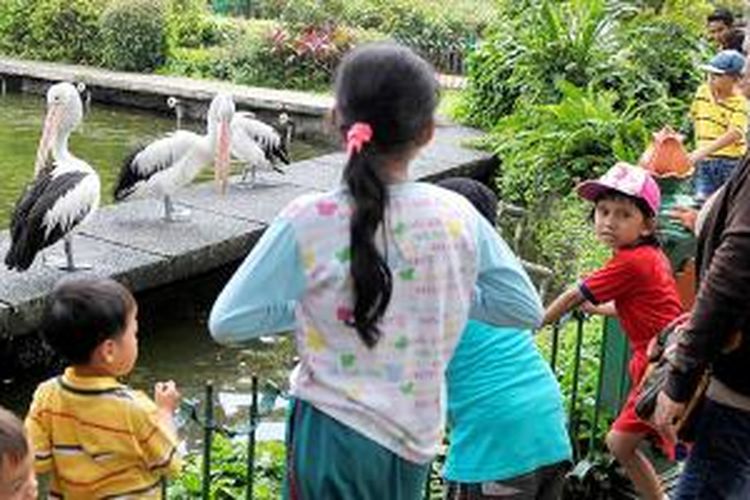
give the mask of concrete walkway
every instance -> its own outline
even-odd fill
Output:
[[[231,94],[239,106],[256,110],[285,111],[298,115],[322,116],[332,107],[333,99],[329,96],[293,91],[251,87],[213,80],[204,80],[170,76],[112,71],[94,67],[13,59],[0,56],[0,77],[11,77],[23,80],[83,82],[94,91],[96,100],[106,100],[115,104],[128,105],[138,104],[127,94],[137,94],[151,96],[151,100],[142,102],[145,108],[154,109],[154,96],[160,106],[166,110],[165,97],[173,96],[189,101],[208,101],[219,91]]]
[[[253,189],[243,189],[233,184],[223,198],[215,193],[213,184],[196,185],[186,189],[177,196],[178,201],[192,210],[191,222],[167,224],[160,220],[162,207],[159,200],[144,200],[104,207],[96,214],[95,218],[77,233],[76,241],[79,259],[94,265],[91,274],[113,277],[125,283],[136,292],[180,281],[243,258],[276,215],[289,201],[306,192],[326,190],[338,184],[345,155],[335,153],[292,164],[285,175],[269,174],[261,179],[262,184]],[[20,335],[31,332],[38,326],[45,298],[55,282],[68,273],[44,266],[40,257],[26,273],[11,272],[0,266],[0,337]],[[479,134],[476,130],[453,126],[439,126],[435,139],[412,164],[412,178],[428,180],[461,173],[470,174],[492,164],[494,160],[490,154],[465,148],[462,142]],[[0,256],[5,254],[9,245],[8,230],[0,232]],[[61,253],[60,244],[47,250],[49,254]]]

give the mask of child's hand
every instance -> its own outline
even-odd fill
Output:
[[[698,211],[692,208],[676,206],[669,212],[669,216],[673,219],[680,223],[686,228],[692,231],[694,230],[698,213]]]
[[[164,382],[157,382],[154,387],[154,399],[157,406],[161,409],[167,410],[171,413],[175,412],[179,405],[181,395],[177,389],[175,382],[171,380]]]
[[[579,306],[580,310],[581,310],[586,313],[591,315],[595,314],[599,314],[599,310],[598,306],[594,304],[589,301],[585,302]]]

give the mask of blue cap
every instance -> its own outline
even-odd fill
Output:
[[[745,58],[741,53],[735,50],[723,50],[714,56],[707,65],[700,66],[702,69],[713,74],[725,75],[740,75],[744,72]]]

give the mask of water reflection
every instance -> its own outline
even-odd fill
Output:
[[[186,400],[202,401],[206,382],[211,381],[214,387],[217,419],[231,427],[241,429],[247,426],[249,397],[253,373],[258,375],[261,389],[270,381],[279,388],[286,388],[288,374],[294,362],[294,348],[292,339],[287,336],[274,343],[255,342],[243,348],[225,348],[213,342],[206,328],[208,314],[213,302],[228,278],[234,270],[234,266],[227,266],[221,270],[175,285],[139,294],[139,355],[136,367],[125,382],[150,394],[156,381],[174,379]],[[30,376],[29,372],[19,373],[7,380],[0,390],[0,404],[9,407],[21,415],[25,414],[36,384],[55,373],[47,372],[39,376]],[[270,417],[263,419],[277,424],[261,428],[261,437],[282,438],[285,401],[279,398]],[[185,425],[185,434],[192,449],[200,443],[201,431],[196,424]],[[202,417],[202,406],[197,413]]]

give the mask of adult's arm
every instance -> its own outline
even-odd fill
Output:
[[[727,343],[729,338],[748,320],[750,297],[750,178],[746,172],[739,186],[725,186],[737,192],[727,193],[733,199],[719,243],[701,279],[701,284],[688,327],[678,344],[674,363],[671,369],[666,390],[668,396],[676,402],[686,402],[694,391],[703,370]]]

